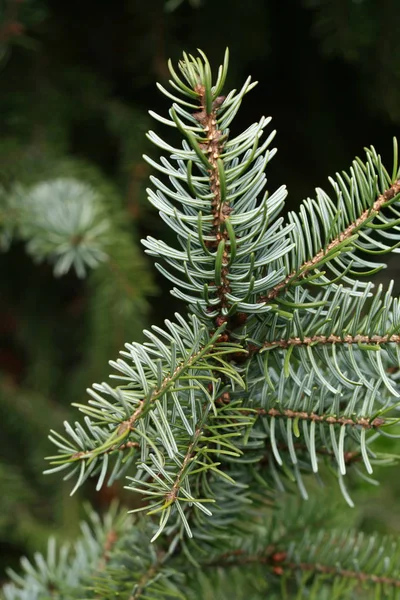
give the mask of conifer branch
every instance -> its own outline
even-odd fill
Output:
[[[94,449],[85,451],[79,451],[71,455],[71,460],[86,460],[102,454],[110,454],[117,450],[122,450],[140,447],[139,442],[124,441],[135,428],[137,422],[151,406],[169,389],[182,374],[192,367],[208,352],[212,352],[214,345],[211,343],[202,347],[194,354],[190,356],[177,365],[173,372],[164,377],[160,386],[153,391],[148,399],[139,399],[137,402],[137,407],[129,417],[121,422],[112,430],[108,434],[108,440],[113,440],[118,439],[118,442],[110,445],[106,444]]]
[[[286,565],[291,571],[306,571],[319,574],[335,576],[339,576],[344,578],[357,580],[361,583],[371,583],[375,585],[382,584],[396,588],[400,588],[400,581],[398,578],[379,576],[373,574],[345,569],[340,569],[323,565],[310,563],[283,563],[280,565],[283,570],[281,573],[279,567],[275,567],[274,573],[282,575]]]
[[[304,262],[300,269],[296,270],[291,273],[282,281],[273,287],[267,294],[260,297],[259,302],[270,302],[291,285],[296,282],[307,277],[311,271],[317,267],[326,256],[335,251],[338,246],[350,238],[360,230],[363,226],[371,221],[374,217],[378,215],[384,206],[400,193],[400,179],[398,179],[379,196],[371,207],[367,209],[352,223],[341,233],[327,245],[325,249],[321,249],[314,257],[309,260]]]
[[[384,254],[400,246],[400,215],[397,204],[400,186],[396,146],[392,176],[386,171],[373,147],[367,151],[367,160],[355,160],[348,174],[338,174],[332,184],[337,197],[333,200],[319,188],[315,199],[305,199],[298,213],[290,212],[286,224],[280,215],[286,194],[284,185],[271,195],[264,191],[267,165],[276,151],[268,149],[275,132],[263,139],[266,117],[231,139],[229,129],[245,95],[254,85],[249,78],[240,90],[221,95],[228,67],[228,52],[214,82],[207,58],[200,50],[200,59],[184,54],[177,74],[170,64],[172,92],[159,87],[173,102],[167,117],[151,114],[181,136],[175,147],[150,130],[148,138],[164,152],[158,162],[145,158],[162,175],[152,178],[148,198],[177,237],[175,246],[150,237],[143,241],[148,253],[161,259],[157,267],[173,284],[172,294],[186,302],[189,314],[145,332],[147,342],[126,344],[119,359],[111,362],[117,384],[93,384],[88,405],[76,405],[84,415],[84,423],[65,424],[65,437],[53,432],[50,438],[58,448],[49,472],[67,470],[67,478],[77,475],[74,491],[90,477],[97,477],[97,489],[126,475],[126,489],[142,496],[142,504],[131,511],[147,513],[130,532],[103,528],[87,572],[99,572],[92,589],[100,600],[118,594],[127,598],[202,595],[195,572],[184,572],[189,558],[192,564],[219,568],[216,581],[226,566],[267,565],[268,575],[264,582],[275,593],[277,578],[309,596],[336,591],[336,577],[351,581],[350,586],[373,585],[400,588],[393,543],[381,542],[372,574],[368,572],[374,537],[363,546],[363,537],[347,532],[343,538],[328,535],[317,524],[317,538],[296,519],[288,525],[288,511],[265,522],[263,511],[275,501],[275,491],[285,491],[287,480],[296,483],[303,497],[308,497],[303,475],[317,472],[324,461],[334,468],[343,497],[352,505],[343,477],[350,471],[365,478],[377,464],[393,463],[394,455],[373,451],[372,444],[380,435],[393,435],[387,428],[399,420],[390,416],[400,395],[399,378],[394,365],[400,364],[400,302],[391,292],[358,280],[359,275],[371,277],[382,266],[365,254]],[[133,291],[117,276],[112,261],[109,265],[124,291]],[[14,579],[23,588],[35,570],[28,567],[26,580]],[[38,570],[47,586],[47,573],[40,558]],[[89,548],[93,536],[89,530],[85,538]],[[71,562],[81,578],[82,567]],[[220,555],[221,549],[240,548]],[[7,600],[17,600],[12,589]],[[325,264],[330,278],[320,269]],[[49,564],[57,562],[50,552]],[[347,561],[355,556],[359,564]]]
[[[225,568],[255,564],[267,565],[271,570],[274,575],[281,576],[285,574],[289,571],[294,574],[296,571],[307,572],[335,577],[339,576],[344,578],[353,579],[361,583],[370,583],[376,585],[383,584],[395,588],[400,588],[400,580],[396,577],[381,576],[366,572],[347,569],[336,566],[325,565],[318,562],[297,562],[288,560],[288,553],[273,546],[266,549],[264,553],[251,555],[240,549],[225,553],[215,559],[211,562],[204,565],[206,567]]]

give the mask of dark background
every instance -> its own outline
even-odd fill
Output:
[[[392,137],[400,132],[400,5],[398,0],[216,0],[164,2],[160,0],[0,0],[0,187],[58,177],[66,160],[75,173],[90,173],[91,181],[114,194],[129,220],[134,245],[144,235],[168,236],[154,211],[147,205],[145,190],[150,170],[141,157],[143,152],[156,154],[144,136],[148,128],[162,129],[148,117],[148,108],[166,116],[169,102],[155,88],[156,81],[167,84],[167,58],[177,61],[183,50],[203,49],[216,69],[229,45],[231,58],[227,89],[240,86],[249,74],[261,83],[246,98],[233,128],[237,132],[264,115],[273,117],[272,126],[279,131],[275,141],[279,151],[268,170],[270,191],[285,182],[289,190],[288,208],[294,208],[318,186],[328,188],[327,176],[349,167],[352,159],[373,143],[391,169]],[[107,359],[113,359],[125,340],[140,339],[142,326],[160,322],[180,308],[148,260],[144,265],[147,279],[137,294],[144,296],[140,321],[128,330],[122,323],[110,346],[109,334],[96,338],[111,308],[104,303],[103,311],[93,320],[91,280],[81,281],[71,273],[56,280],[49,265],[34,265],[21,242],[15,241],[0,258],[0,567],[17,564],[19,555],[43,548],[50,533],[63,538],[76,535],[83,497],[68,498],[69,484],[61,484],[59,476],[43,477],[43,456],[52,451],[46,437],[50,427],[57,428],[70,413],[70,401],[85,401],[85,387],[108,376]],[[384,484],[379,493],[369,486],[359,492],[360,520],[365,529],[400,529],[398,517],[396,471],[380,476]],[[114,488],[95,495],[89,484],[85,494],[100,510],[121,490]],[[396,276],[397,264],[393,258],[383,279]],[[124,259],[134,275],[140,260],[133,257]]]

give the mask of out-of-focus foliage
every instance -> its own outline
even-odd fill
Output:
[[[52,7],[42,0],[23,1],[1,0],[0,5],[0,75],[2,92],[0,98],[1,131],[0,146],[0,264],[1,282],[0,361],[1,383],[0,395],[2,455],[0,485],[4,491],[0,535],[0,563],[12,564],[21,553],[41,549],[51,531],[67,537],[76,533],[80,501],[66,502],[66,488],[42,477],[43,457],[48,451],[45,432],[67,416],[70,402],[77,399],[87,385],[99,376],[110,357],[115,356],[124,341],[140,337],[149,309],[147,297],[156,291],[148,265],[137,247],[137,229],[142,195],[140,157],[147,117],[145,112],[111,95],[107,78],[92,71],[78,60],[70,61],[54,50],[53,29],[57,20]],[[86,135],[80,136],[80,126],[93,120],[105,128],[113,146],[110,156],[115,167],[112,173],[84,148]],[[99,140],[90,140],[90,147],[101,146]],[[75,149],[74,135],[80,139]]]
[[[313,31],[319,40],[322,52],[328,57],[339,57],[351,64],[353,69],[357,69],[361,85],[361,91],[370,105],[384,114],[388,114],[394,122],[400,123],[400,46],[398,32],[400,28],[400,12],[397,0],[386,0],[382,2],[369,0],[304,0],[305,7],[311,9],[313,14]]]
[[[4,199],[5,229],[4,236],[10,245],[12,229],[16,230],[16,235],[27,242],[27,250],[37,263],[47,259],[54,263],[54,272],[56,276],[65,275],[72,268],[78,277],[85,277],[88,268],[94,268],[109,258],[106,252],[110,223],[95,190],[77,180],[71,179],[55,179],[41,182],[28,189],[17,184],[9,193],[3,191],[2,195]]]

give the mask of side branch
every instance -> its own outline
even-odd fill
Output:
[[[154,390],[149,400],[142,400],[139,405],[130,418],[124,421],[119,425],[117,430],[119,435],[129,431],[133,430],[136,422],[142,415],[145,408],[154,402],[165,393],[167,389],[182,374],[185,370],[189,368],[209,350],[213,347],[212,343],[210,346],[204,347],[195,354],[177,366],[175,370],[172,374],[165,377],[161,385],[158,389]]]
[[[188,359],[179,364],[172,374],[166,376],[162,382],[161,386],[153,391],[150,398],[138,401],[138,405],[130,417],[118,424],[114,431],[110,433],[109,441],[104,444],[99,448],[95,448],[91,450],[77,452],[70,457],[74,460],[85,460],[101,454],[110,454],[117,450],[131,449],[133,447],[139,447],[139,443],[130,441],[125,442],[131,431],[135,430],[136,423],[143,415],[145,410],[166,392],[169,387],[188,369],[192,367],[207,352],[213,348],[213,343],[202,348]]]
[[[295,571],[307,572],[335,577],[339,576],[343,578],[356,580],[362,583],[382,584],[388,586],[396,588],[400,588],[400,580],[392,577],[380,576],[370,573],[339,568],[341,566],[333,566],[317,563],[301,562],[297,563],[289,560],[286,551],[280,551],[275,547],[269,547],[264,554],[248,555],[242,550],[234,550],[218,557],[210,563],[204,565],[207,567],[220,567],[224,568],[254,564],[261,564],[268,565],[274,575],[282,575]]]
[[[124,451],[128,449],[135,448],[139,448],[140,446],[138,442],[129,441],[120,445],[116,445],[112,446],[103,453],[106,454],[111,454],[116,451]],[[89,458],[93,453],[93,451],[90,450],[86,451],[81,451],[76,453],[71,457],[74,459]]]
[[[284,418],[313,421],[318,423],[319,422],[324,422],[330,424],[343,426],[346,425],[356,427],[360,427],[364,429],[376,429],[383,426],[386,422],[385,419],[378,417],[372,420],[372,421],[364,417],[353,419],[346,417],[337,417],[333,415],[321,415],[299,411],[295,411],[288,409],[282,410],[280,411],[274,408],[267,409],[261,408],[257,408],[253,411],[260,416],[268,416],[276,418]]]
[[[393,185],[377,198],[372,207],[366,210],[338,236],[327,245],[325,249],[321,249],[313,258],[303,264],[299,270],[294,271],[290,274],[281,282],[273,288],[265,295],[260,297],[259,302],[268,302],[274,299],[286,288],[295,281],[305,278],[324,258],[341,243],[352,236],[362,227],[364,223],[368,221],[379,213],[386,203],[393,199],[396,195],[400,193],[400,179],[393,183]]]
[[[286,349],[292,346],[312,346],[320,344],[324,345],[335,344],[360,344],[383,345],[391,343],[400,344],[400,335],[395,334],[390,336],[387,335],[383,336],[376,335],[372,336],[362,335],[354,335],[356,336],[347,335],[342,337],[334,335],[327,336],[319,335],[301,338],[298,337],[264,342],[262,347],[267,349],[277,347]]]

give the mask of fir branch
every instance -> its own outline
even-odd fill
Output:
[[[312,370],[322,385],[327,387],[335,394],[341,386],[354,387],[362,385],[370,389],[374,381],[379,386],[385,386],[393,397],[399,397],[397,380],[391,369],[399,364],[400,319],[399,300],[392,295],[393,282],[385,293],[381,285],[373,292],[373,284],[367,284],[361,293],[355,284],[352,289],[339,286],[333,290],[329,287],[324,293],[313,298],[314,302],[307,302],[310,297],[308,290],[303,290],[299,287],[287,294],[284,301],[292,311],[292,318],[285,320],[284,324],[274,328],[269,321],[262,322],[253,333],[254,340],[266,340],[249,349],[250,356],[260,353],[269,354],[268,365],[276,365],[278,371],[283,368],[286,377],[290,377],[290,370],[302,364],[307,372]],[[349,376],[349,364],[351,370],[356,376]]]
[[[260,564],[270,566],[271,574],[281,576],[290,571],[294,574],[296,572],[307,572],[335,577],[339,576],[344,578],[353,579],[361,583],[371,583],[375,585],[383,584],[395,588],[400,588],[400,579],[396,577],[379,576],[371,573],[340,568],[340,566],[333,566],[321,564],[317,562],[297,562],[288,560],[288,552],[273,546],[268,548],[262,553],[251,555],[240,549],[236,549],[225,553],[202,566],[206,567],[226,568],[238,566],[245,566],[253,564]]]
[[[260,297],[259,302],[270,302],[291,285],[296,282],[307,277],[311,271],[318,267],[322,260],[335,250],[339,245],[348,240],[362,228],[365,224],[370,222],[373,218],[379,214],[383,207],[397,195],[400,193],[400,179],[398,179],[379,196],[370,208],[367,209],[341,233],[326,246],[326,248],[322,249],[309,260],[305,261],[302,266],[291,273],[282,281],[273,287],[267,294]]]
[[[184,513],[190,502],[210,517],[211,513],[202,503],[215,500],[194,498],[185,484],[192,470],[186,468],[190,461],[202,471],[211,469],[218,474],[217,466],[209,459],[210,453],[237,455],[237,449],[224,438],[232,434],[213,429],[207,422],[210,410],[216,413],[215,400],[222,376],[232,383],[235,379],[241,386],[241,377],[224,357],[233,351],[242,349],[236,344],[218,342],[224,327],[220,328],[210,337],[205,328],[199,324],[195,317],[191,318],[194,331],[190,330],[180,316],[181,328],[167,321],[170,333],[163,332],[157,328],[157,332],[169,340],[169,348],[154,333],[146,332],[151,341],[144,345],[128,345],[130,352],[125,354],[134,362],[134,368],[121,359],[114,364],[125,383],[114,390],[107,385],[95,386],[89,406],[79,405],[80,410],[88,415],[85,419],[87,431],[77,422],[74,429],[66,422],[65,427],[70,440],[53,432],[51,439],[59,447],[59,454],[50,458],[53,468],[48,471],[70,468],[68,476],[80,469],[74,491],[90,476],[98,475],[97,490],[103,485],[108,472],[110,455],[117,455],[109,482],[120,476],[133,461],[139,476],[127,478],[133,482],[127,487],[143,495],[147,502],[138,510],[145,510],[150,514],[160,511],[160,525],[156,537],[160,535],[171,516],[184,522],[187,532],[191,535]],[[203,430],[209,430],[215,436],[209,441],[222,449],[215,450],[204,443],[199,451],[195,451],[196,446],[203,437]],[[101,397],[97,391],[113,396],[113,404]],[[129,450],[123,458],[121,450]],[[144,479],[140,472],[146,473]]]
[[[176,272],[171,273],[161,264],[155,264],[163,275],[173,282],[172,294],[191,304],[191,309],[208,327],[212,319],[217,326],[238,314],[244,323],[249,313],[264,312],[264,306],[256,303],[257,295],[269,284],[275,284],[283,272],[266,274],[262,267],[271,255],[276,259],[285,255],[291,248],[289,241],[284,237],[290,228],[280,228],[282,219],[276,220],[286,195],[284,186],[270,196],[257,197],[266,184],[265,168],[276,150],[267,150],[276,132],[271,133],[265,141],[260,140],[270,119],[264,118],[234,138],[230,138],[228,127],[238,110],[244,96],[255,84],[248,78],[240,91],[233,90],[226,98],[220,95],[225,79],[228,66],[228,52],[219,71],[216,84],[212,85],[210,64],[202,53],[202,60],[184,55],[185,60],[179,63],[182,79],[178,76],[170,65],[172,87],[187,98],[182,99],[159,86],[162,92],[175,101],[169,112],[172,121],[151,112],[152,116],[163,124],[175,127],[184,138],[182,148],[170,146],[152,131],[147,137],[171,156],[169,160],[162,156],[160,164],[145,156],[150,164],[163,174],[169,176],[169,186],[154,177],[150,178],[156,190],[148,189],[149,200],[159,211],[163,219],[177,234],[180,250],[152,238],[142,240],[149,254],[160,258]],[[188,112],[187,107],[197,112]],[[229,339],[228,330],[224,335]],[[192,101],[200,102],[200,107]]]
[[[108,259],[108,247],[111,241],[110,237],[112,220],[104,198],[93,186],[72,177],[66,177],[41,182],[31,187],[24,188],[20,185],[15,185],[9,200],[18,215],[16,225],[18,236],[27,242],[27,250],[37,262],[48,260],[54,263],[54,275],[59,276],[64,275],[73,267],[78,277],[85,277],[88,268],[93,269]]]
[[[361,452],[362,461],[368,474],[373,474],[373,465],[393,463],[397,457],[373,452],[371,445],[378,435],[386,435],[385,428],[398,423],[397,417],[387,417],[386,412],[393,410],[393,399],[387,387],[382,387],[379,379],[369,389],[359,385],[338,386],[337,392],[332,392],[328,385],[321,386],[314,371],[305,369],[303,365],[285,372],[279,352],[276,364],[267,362],[274,350],[269,350],[263,362],[260,354],[256,355],[251,374],[248,378],[250,388],[248,409],[261,417],[256,422],[254,441],[259,452],[246,451],[247,459],[257,463],[268,439],[275,461],[269,463],[270,469],[265,475],[274,487],[278,485],[281,490],[286,489],[280,475],[296,481],[303,498],[308,497],[300,472],[319,472],[319,449],[323,448],[331,453],[332,465],[337,470],[340,487],[347,502],[352,506],[352,501],[346,491],[342,477],[348,473],[347,452]],[[323,371],[329,386],[336,374]],[[265,381],[266,366],[270,363],[269,380]],[[363,477],[363,472],[356,467],[351,471]],[[264,436],[264,443],[260,443],[260,436]],[[276,464],[283,468],[278,473]],[[254,369],[256,363],[260,369]]]
[[[191,355],[176,366],[175,370],[167,375],[162,381],[161,385],[152,392],[149,398],[141,400],[139,400],[139,405],[129,418],[123,421],[119,425],[115,430],[116,436],[125,435],[126,433],[134,430],[136,422],[141,418],[145,410],[147,410],[151,404],[155,403],[179,378],[183,373],[187,371],[203,358],[205,354],[209,352],[212,353],[214,345],[211,341],[209,344],[203,346],[195,353]]]
[[[104,454],[109,454],[122,447],[127,448],[137,447],[137,444],[130,441],[126,442],[125,440],[134,429],[137,422],[152,405],[168,391],[180,377],[204,357],[209,351],[211,354],[215,345],[211,342],[201,347],[198,351],[182,360],[176,367],[173,372],[169,372],[163,379],[160,386],[154,389],[149,397],[136,400],[137,406],[128,418],[123,420],[114,428],[107,432],[107,442],[96,448],[90,450],[74,452],[71,456],[71,460],[83,460]],[[85,407],[80,405],[81,410],[85,411]],[[118,440],[114,443],[109,443],[115,440]],[[102,418],[106,417],[103,413]]]
[[[345,578],[354,579],[361,583],[373,583],[374,585],[383,584],[396,588],[400,588],[400,581],[398,578],[379,576],[373,574],[345,569],[338,569],[334,567],[329,567],[324,565],[308,563],[283,563],[279,566],[284,570],[286,566],[293,571],[307,571],[314,573],[326,575],[331,575],[332,577],[339,576]],[[275,574],[282,574],[279,568],[275,567]]]
[[[24,571],[22,577],[11,570],[8,573],[14,583],[6,585],[4,590],[6,600],[40,600],[51,596],[74,598],[82,598],[86,591],[90,579],[96,573],[100,574],[106,571],[118,542],[128,528],[126,526],[129,519],[125,511],[118,510],[117,504],[113,503],[108,512],[102,519],[94,512],[90,512],[88,521],[81,523],[81,535],[73,546],[65,545],[58,547],[53,537],[49,541],[46,556],[36,553],[32,562],[25,559],[20,560]]]

